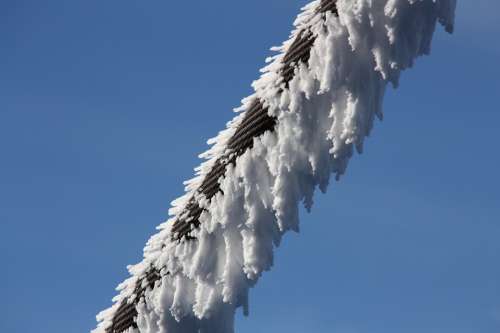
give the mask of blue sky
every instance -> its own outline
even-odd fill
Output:
[[[214,136],[232,116],[230,110],[247,94],[270,47],[286,39],[293,19],[305,1],[273,0],[195,2],[111,0],[65,1],[6,0],[0,3],[0,227],[1,332],[88,332],[95,324],[94,314],[111,304],[115,286],[127,276],[125,265],[140,261],[142,248],[156,226],[166,218],[169,202],[182,192],[182,180],[189,179],[208,138]],[[404,74],[399,90],[387,92],[384,122],[378,123],[363,155],[355,157],[346,176],[325,195],[317,195],[312,214],[303,214],[301,235],[289,235],[277,253],[276,264],[252,292],[250,317],[237,316],[237,332],[420,333],[492,333],[500,330],[500,187],[498,145],[500,80],[499,5],[491,0],[459,1],[456,32],[452,37],[438,30],[431,56],[419,60],[415,69]]]

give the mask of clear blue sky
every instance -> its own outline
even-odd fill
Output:
[[[94,314],[111,304],[115,286],[127,276],[125,265],[139,261],[146,241],[166,216],[170,201],[182,193],[182,181],[189,178],[206,143],[232,116],[231,111],[247,93],[270,48],[285,39],[303,0],[206,1],[112,0],[63,1],[5,0],[0,3],[0,251],[1,332],[71,333],[88,332],[95,324]],[[251,318],[237,317],[237,332],[398,333],[492,333],[500,331],[500,178],[499,135],[500,57],[498,1],[459,0],[456,35],[437,34],[432,56],[418,60],[416,69],[404,74],[400,90],[388,92],[385,105],[386,121],[378,123],[364,155],[355,157],[346,177],[331,187],[328,195],[318,195],[312,214],[303,214],[301,235],[288,235],[278,253],[274,271],[265,275],[251,295]]]

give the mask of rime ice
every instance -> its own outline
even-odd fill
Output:
[[[256,284],[262,274],[273,266],[273,251],[280,243],[282,236],[289,230],[299,231],[299,203],[311,209],[315,188],[326,190],[332,174],[337,178],[341,177],[355,151],[362,152],[365,138],[370,134],[375,118],[382,118],[382,102],[387,84],[398,85],[401,71],[412,66],[416,57],[429,53],[433,34],[438,22],[452,32],[456,0],[337,0],[338,17],[329,13],[324,20],[315,13],[320,1],[314,1],[307,5],[297,19],[290,39],[281,46],[272,49],[279,54],[268,59],[261,78],[253,83],[254,94],[244,99],[237,115],[216,138],[209,140],[211,148],[200,156],[206,160],[196,170],[197,176],[186,183],[186,194],[172,203],[169,220],[158,227],[159,232],[147,242],[142,263],[129,267],[131,277],[120,285],[115,305],[98,315],[99,325],[93,333],[104,333],[110,325],[120,302],[126,299],[133,300],[136,283],[151,266],[161,270],[161,282],[148,291],[138,305],[137,328],[129,331],[146,333],[161,332],[213,332],[228,333],[234,331],[234,313],[239,306],[248,313],[249,289]],[[255,98],[260,99],[277,120],[275,130],[254,139],[254,146],[239,157],[235,166],[230,165],[220,183],[223,194],[219,193],[211,201],[205,200],[200,204],[206,211],[200,216],[201,227],[194,232],[195,240],[180,242],[170,240],[172,225],[218,158],[225,153],[225,147]],[[285,89],[280,75],[283,57],[299,33],[307,27],[316,37],[308,63],[298,65],[294,77]]]

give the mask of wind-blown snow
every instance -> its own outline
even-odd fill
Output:
[[[387,84],[398,85],[401,71],[412,66],[416,57],[429,53],[433,34],[438,21],[451,33],[453,26],[456,0],[338,0],[338,17],[329,12],[325,18],[315,13],[320,1],[314,1],[305,7],[295,23],[295,30],[288,41],[274,50],[280,52],[269,60],[260,79],[253,83],[254,95],[244,99],[238,115],[215,139],[210,140],[211,149],[201,156],[207,160],[197,170],[197,177],[185,183],[187,194],[172,203],[171,217],[146,244],[143,262],[129,268],[132,277],[120,284],[114,306],[98,315],[99,327],[92,332],[102,333],[110,326],[114,313],[122,300],[133,301],[136,282],[152,267],[161,269],[162,279],[138,304],[137,331],[144,333],[163,332],[234,332],[234,311],[241,306],[247,314],[249,289],[255,285],[262,273],[272,267],[274,250],[287,230],[299,231],[299,202],[303,203],[308,211],[312,205],[315,188],[326,191],[332,173],[337,179],[344,173],[355,150],[362,152],[365,138],[370,134],[375,117],[382,118],[382,103]],[[270,113],[278,119],[275,131],[266,133],[255,140],[253,148],[239,157],[235,166],[230,164],[221,183],[222,192],[209,201],[197,196],[206,212],[200,216],[201,227],[193,233],[195,240],[180,242],[172,241],[171,228],[218,157],[224,154],[227,141],[235,131],[245,112],[256,98],[265,103]],[[308,63],[300,65],[288,88],[284,88],[280,72],[283,56],[299,32],[307,27],[317,36]]]

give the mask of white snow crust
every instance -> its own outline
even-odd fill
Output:
[[[158,233],[149,240],[144,250],[144,258],[141,263],[128,267],[131,277],[118,286],[119,295],[114,298],[115,304],[98,315],[99,326],[93,333],[104,333],[122,300],[133,301],[136,282],[153,266],[161,271],[162,278],[138,304],[138,328],[129,331],[143,333],[234,332],[234,313],[239,306],[248,314],[248,294],[264,271],[268,271],[273,265],[273,253],[286,231],[299,231],[299,204],[303,203],[307,210],[311,209],[315,188],[326,191],[332,173],[338,179],[345,171],[355,151],[362,152],[364,139],[370,134],[375,117],[382,118],[382,102],[388,82],[396,87],[402,70],[412,67],[416,57],[430,53],[432,36],[439,21],[450,33],[453,28],[456,0],[338,0],[338,17],[329,12],[325,18],[315,12],[321,1],[313,1],[306,6],[295,22],[295,28],[290,37],[282,46],[273,48],[278,54],[268,60],[260,78],[253,83],[254,94],[244,99],[237,115],[217,137],[208,141],[212,148],[200,156],[206,160],[196,170],[196,178],[186,182],[186,194],[172,203],[169,220],[158,227]],[[217,194],[210,202],[196,195],[206,210],[200,217],[201,227],[194,232],[196,240],[179,243],[171,240],[171,228],[215,162],[225,151],[226,144],[256,97],[269,108],[269,113],[278,119],[275,131],[266,133],[254,141],[254,147],[238,158],[235,166],[230,165],[220,183],[223,194]],[[283,57],[299,32],[308,28],[317,36],[308,63],[300,65],[288,88],[284,88],[280,72]]]

